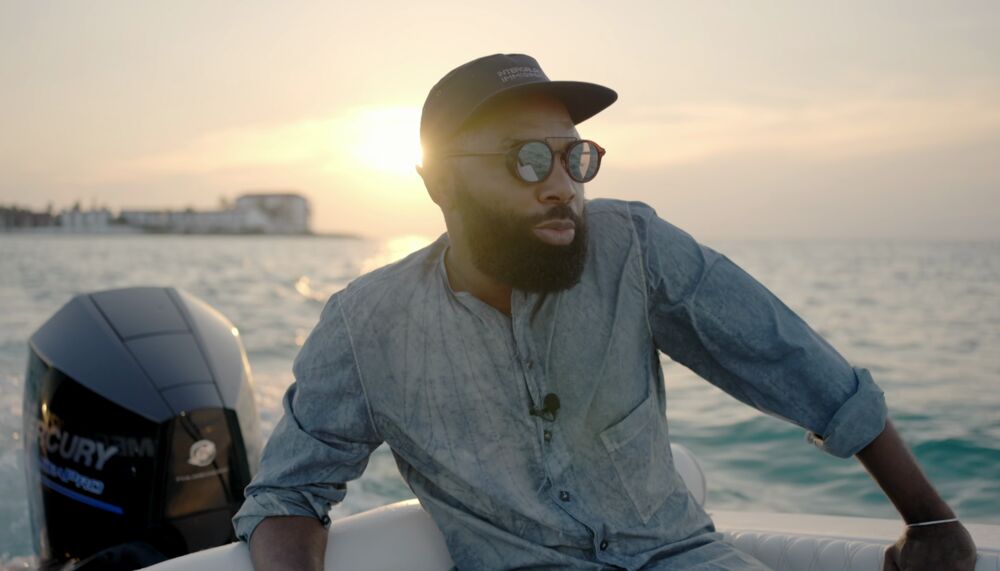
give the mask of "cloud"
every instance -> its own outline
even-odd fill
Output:
[[[643,168],[705,161],[719,156],[771,150],[818,160],[841,160],[928,147],[943,146],[1000,134],[1000,98],[995,92],[960,96],[895,98],[885,97],[859,97],[762,104],[715,102],[685,102],[655,107],[632,107],[614,123],[606,123],[600,138],[609,149],[609,159],[626,168]]]
[[[874,95],[828,98],[776,96],[760,102],[685,101],[661,105],[624,107],[582,126],[583,136],[592,136],[609,149],[604,181],[618,173],[620,186],[634,193],[649,186],[647,201],[660,194],[666,182],[677,188],[697,189],[705,201],[723,188],[737,188],[756,203],[784,204],[793,196],[838,196],[841,202],[861,204],[861,198],[846,199],[851,188],[872,188],[864,180],[879,180],[882,194],[894,189],[921,189],[944,198],[946,189],[975,189],[994,180],[985,160],[967,164],[957,161],[963,156],[996,156],[990,141],[1000,141],[1000,92],[983,88],[977,92],[901,97]],[[424,219],[437,223],[436,213],[427,205],[412,165],[411,147],[418,148],[419,109],[394,107],[361,107],[327,115],[274,124],[262,124],[212,131],[172,149],[97,166],[91,188],[151,189],[156,186],[213,195],[243,188],[273,187],[301,189],[315,198],[319,225],[368,233],[389,224],[395,231],[430,232],[409,218],[425,205]],[[738,198],[724,193],[717,197],[721,204],[744,204]],[[350,220],[343,219],[343,212],[376,212],[369,219],[353,214]],[[385,214],[384,204],[395,204],[391,223]],[[606,182],[597,181],[591,190],[601,192]],[[691,173],[698,173],[698,180],[677,179]],[[942,209],[941,200],[926,212]],[[865,173],[867,178],[851,177],[854,172]],[[733,224],[750,234],[751,228]]]
[[[133,157],[107,163],[97,168],[90,182],[100,184],[174,175],[209,175],[243,170],[250,171],[285,167],[320,171],[330,174],[367,169],[412,174],[414,165],[419,159],[419,109],[392,107],[357,107],[327,117],[307,118],[280,124],[250,125],[208,132],[179,147],[152,154]]]

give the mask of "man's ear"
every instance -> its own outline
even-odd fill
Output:
[[[454,173],[449,169],[444,167],[438,162],[415,166],[416,172],[423,180],[426,189],[430,197],[437,205],[443,209],[450,208],[452,200],[452,191],[454,187]]]

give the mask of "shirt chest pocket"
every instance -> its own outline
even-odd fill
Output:
[[[673,490],[669,445],[665,424],[659,417],[659,410],[654,396],[650,395],[624,418],[601,432],[600,437],[624,490],[630,499],[643,523],[647,523]]]

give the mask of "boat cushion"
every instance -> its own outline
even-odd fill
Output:
[[[753,531],[730,530],[722,532],[726,540],[741,550],[753,556],[776,571],[881,571],[886,543],[882,541],[825,537]],[[975,571],[1000,571],[1000,551],[980,548]]]

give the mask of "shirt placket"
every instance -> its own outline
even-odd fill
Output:
[[[544,467],[547,481],[541,491],[551,499],[552,503],[584,527],[596,541],[595,547],[603,542],[593,524],[596,520],[588,509],[588,502],[578,495],[583,488],[577,484],[568,441],[559,419],[561,412],[557,410],[554,414],[534,414],[528,409],[525,413],[533,416],[537,437],[540,441],[541,463]],[[532,408],[538,411],[544,408],[545,395],[550,394],[552,385],[549,381],[545,363],[545,355],[539,351],[530,327],[531,296],[515,292],[512,301],[511,325],[516,354],[521,373],[532,401]]]

